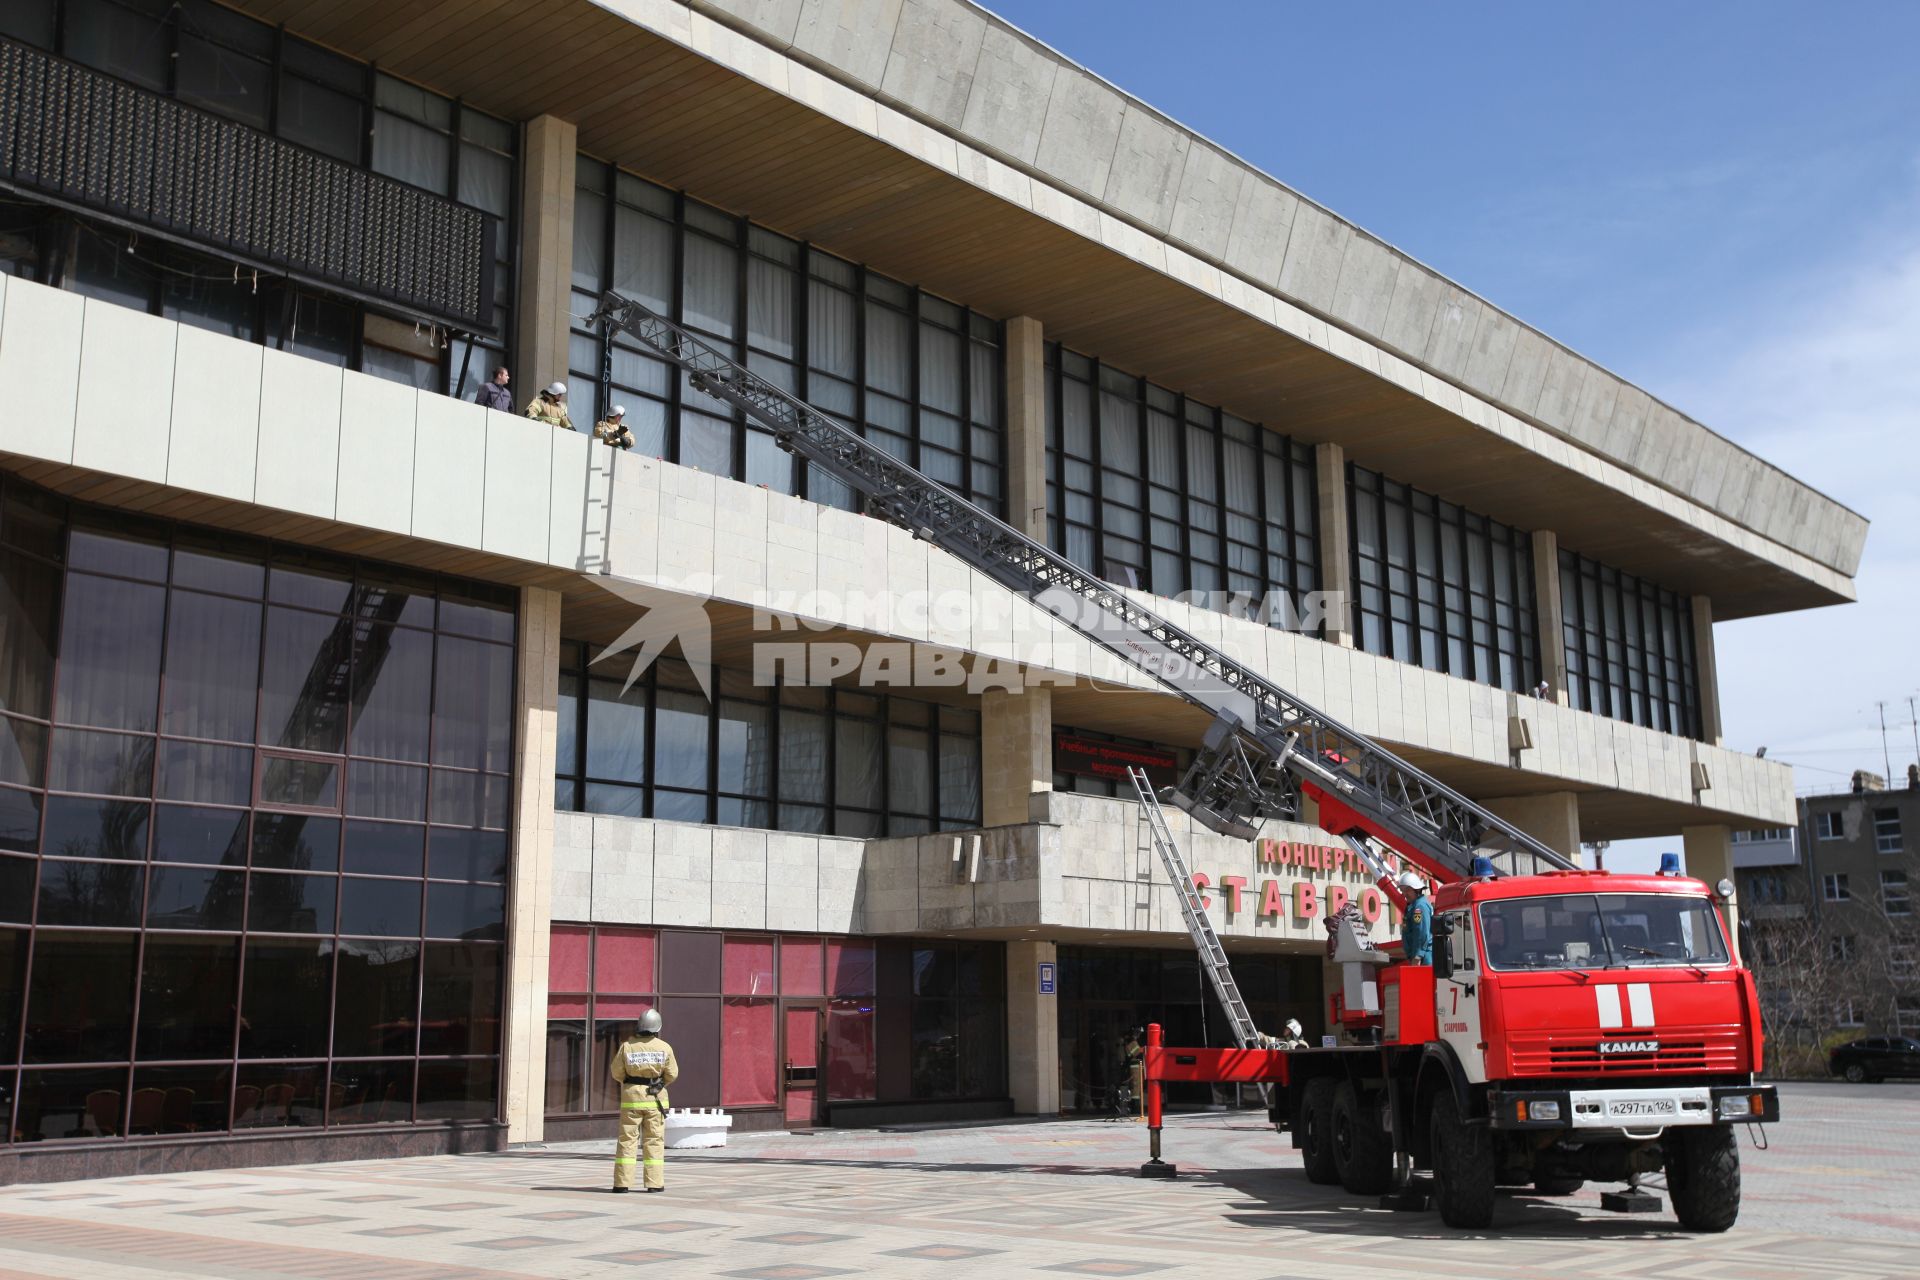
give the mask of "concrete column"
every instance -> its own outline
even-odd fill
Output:
[[[534,1142],[542,1139],[545,1085],[546,1017],[553,872],[558,668],[561,622],[561,594],[541,587],[522,589],[518,633],[511,889],[506,967],[507,979],[502,1095],[509,1142]]]
[[[1554,792],[1543,794],[1480,800],[1484,807],[1530,836],[1573,861],[1581,862],[1581,830],[1576,794],[1571,792]]]
[[[543,114],[526,124],[523,144],[519,298],[513,372],[516,404],[524,404],[541,386],[567,377],[577,129],[573,123]]]
[[[1714,887],[1722,879],[1735,879],[1730,828],[1724,824],[1682,827],[1683,853],[1687,874]],[[1728,927],[1732,932],[1732,944],[1738,953],[1739,908],[1737,894],[1735,899],[1721,903]]]
[[[1326,641],[1354,648],[1357,600],[1351,598],[1354,590],[1351,555],[1351,538],[1344,447],[1331,442],[1315,446],[1319,531],[1318,548],[1321,591],[1330,593],[1337,606],[1329,610],[1326,620]]]
[[[1035,541],[1047,542],[1046,485],[1046,410],[1044,340],[1043,327],[1037,319],[1021,316],[1007,320],[1004,327],[1007,507],[1010,524]]]
[[[1007,944],[1008,1080],[1016,1115],[1057,1115],[1060,1110],[1060,1080],[1057,995],[1039,993],[1038,964],[1056,962],[1057,947],[1052,941],[1015,941]]]
[[[1694,595],[1692,599],[1692,622],[1696,664],[1696,678],[1699,696],[1702,740],[1713,745],[1723,745],[1721,709],[1717,681],[1717,658],[1714,638],[1711,599],[1704,595]]]
[[[1532,553],[1538,652],[1540,656],[1540,671],[1522,674],[1529,689],[1543,679],[1549,684],[1555,701],[1562,705],[1569,705],[1565,643],[1563,627],[1564,615],[1558,559],[1557,534],[1547,530],[1537,530],[1532,535]]]
[[[981,702],[981,743],[983,774],[983,826],[1024,824],[1030,821],[1031,796],[1037,791],[1050,791],[1053,773],[1051,752],[1052,728],[1051,689],[1042,685],[1015,692],[988,690]]]

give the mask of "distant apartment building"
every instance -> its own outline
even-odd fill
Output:
[[[1914,910],[1914,892],[1920,885],[1920,766],[1910,766],[1904,786],[1890,789],[1880,775],[1856,771],[1847,791],[1800,798],[1798,827],[1753,830],[1732,836],[1736,881],[1753,940],[1750,947],[1765,1004],[1776,1023],[1774,1039],[1782,1044],[1823,1042],[1853,1036],[1920,1033],[1920,918]]]

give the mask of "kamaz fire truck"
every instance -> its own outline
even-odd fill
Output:
[[[1416,867],[1437,882],[1434,963],[1414,964],[1368,938],[1356,911],[1330,921],[1329,953],[1343,976],[1329,1013],[1339,1033],[1323,1048],[1282,1048],[1255,1028],[1159,799],[1142,772],[1132,775],[1146,823],[1238,1048],[1167,1047],[1151,1027],[1145,1062],[1151,1175],[1172,1172],[1162,1158],[1161,1084],[1178,1080],[1261,1084],[1269,1093],[1273,1123],[1292,1134],[1310,1178],[1410,1207],[1425,1202],[1413,1173],[1431,1169],[1439,1212],[1450,1227],[1487,1227],[1502,1184],[1564,1194],[1589,1181],[1628,1184],[1602,1202],[1625,1211],[1658,1206],[1637,1184],[1660,1170],[1679,1219],[1690,1230],[1725,1231],[1739,1213],[1739,1167],[1734,1125],[1777,1119],[1776,1093],[1753,1082],[1762,1056],[1758,999],[1708,887],[1668,866],[1656,877],[1586,871],[1462,795],[1153,612],[1139,595],[1098,579],[638,303],[608,293],[592,318],[682,368],[695,388],[734,406],[772,432],[779,445],[863,495],[867,514],[893,522],[1024,597],[1213,717],[1192,763],[1168,799],[1209,829],[1243,839],[1311,799],[1319,824],[1352,848],[1391,899],[1405,907],[1394,865]]]

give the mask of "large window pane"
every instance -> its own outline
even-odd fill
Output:
[[[347,683],[354,625],[346,619],[272,606],[268,610],[265,660],[260,697],[260,743],[284,748],[331,753],[344,752],[346,736]]]
[[[0,636],[5,636],[5,644],[0,646],[0,710],[41,718],[48,716],[52,671],[52,638],[61,582],[59,569],[9,549],[0,549]]]
[[[54,718],[64,723],[149,731],[155,727],[166,591],[161,587],[75,573],[68,576],[62,622],[61,671]]]
[[[284,933],[332,933],[335,926],[335,897],[337,882],[333,876],[290,874],[255,871],[250,875],[247,924],[249,931]]]
[[[620,684],[612,681],[590,680],[586,742],[586,771],[589,777],[639,782],[645,778],[646,744],[646,687],[642,684],[622,693]]]
[[[334,1012],[334,1057],[415,1053],[420,945],[416,942],[344,940],[339,945],[339,960]]]
[[[35,937],[31,986],[27,999],[24,1061],[31,1063],[125,1061],[130,1051],[134,973],[137,937],[131,934],[96,934],[43,931]]]
[[[329,1126],[406,1123],[412,1119],[415,1063],[408,1061],[335,1063],[330,1073],[327,1122]]]
[[[247,939],[244,955],[242,1013],[239,1044],[242,1058],[290,1058],[324,1056],[328,1049],[329,1012],[332,996],[333,944],[328,941]]]
[[[497,772],[509,771],[512,716],[512,650],[505,646],[443,635],[437,638],[438,663],[434,683],[434,763]]]
[[[320,1064],[283,1064],[243,1065],[237,1075],[233,1121],[234,1128],[314,1127],[322,1122],[322,1095],[326,1068]]]
[[[145,1059],[180,1059],[227,1058],[233,1054],[240,942],[237,938],[216,940],[153,937],[147,940],[143,954],[136,1056]]]
[[[501,988],[504,947],[486,945],[430,943],[425,948],[420,1053],[456,1055],[491,1054],[499,1051]]]
[[[497,1059],[486,1059],[445,1062],[422,1062],[419,1067],[418,1091],[415,1119],[421,1123],[452,1120],[481,1121],[495,1118],[499,1065]]]
[[[777,1060],[778,1051],[777,1000],[727,998],[722,1011],[721,1100],[722,1106],[770,1106],[778,1100]]]
[[[195,931],[200,932],[237,931],[242,927],[245,898],[245,874],[240,871],[222,871],[204,867],[155,867],[150,874],[146,921],[150,929]]]
[[[351,750],[355,755],[424,762],[427,758],[430,715],[430,694],[433,687],[433,637],[427,633],[384,624],[362,624],[357,630],[353,661],[353,721]]]
[[[118,1136],[124,1133],[128,1070],[124,1067],[21,1072],[19,1112],[15,1138],[23,1142],[71,1138]]]
[[[163,731],[183,736],[249,743],[253,738],[259,657],[261,606],[255,603],[176,590],[169,606]]]
[[[130,860],[144,860],[147,854],[150,805],[145,803],[52,796],[47,799],[42,851],[49,856]]]
[[[656,695],[656,759],[654,779],[658,785],[704,789],[708,781],[708,738],[709,704],[696,693],[661,688]]]
[[[123,862],[73,861],[46,857],[41,864],[38,909],[38,924],[125,928],[136,927],[140,922],[146,875],[145,866]]]

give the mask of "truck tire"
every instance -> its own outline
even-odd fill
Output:
[[[1337,1184],[1340,1180],[1334,1157],[1332,1138],[1335,1082],[1326,1078],[1316,1078],[1307,1083],[1303,1092],[1299,1141],[1306,1176],[1310,1182],[1323,1185]]]
[[[1443,1089],[1434,1096],[1430,1125],[1436,1203],[1444,1224],[1457,1229],[1481,1229],[1492,1225],[1497,1171],[1491,1130],[1484,1126],[1468,1126],[1450,1089]]]
[[[1681,1226],[1689,1231],[1715,1233],[1727,1231],[1738,1218],[1741,1194],[1741,1176],[1736,1135],[1730,1127],[1714,1126],[1668,1130],[1664,1140],[1668,1192]]]
[[[1387,1190],[1392,1181],[1392,1155],[1388,1135],[1379,1123],[1377,1108],[1364,1104],[1353,1081],[1343,1081],[1335,1091],[1332,1113],[1331,1145],[1340,1184],[1355,1195],[1379,1195]]]

